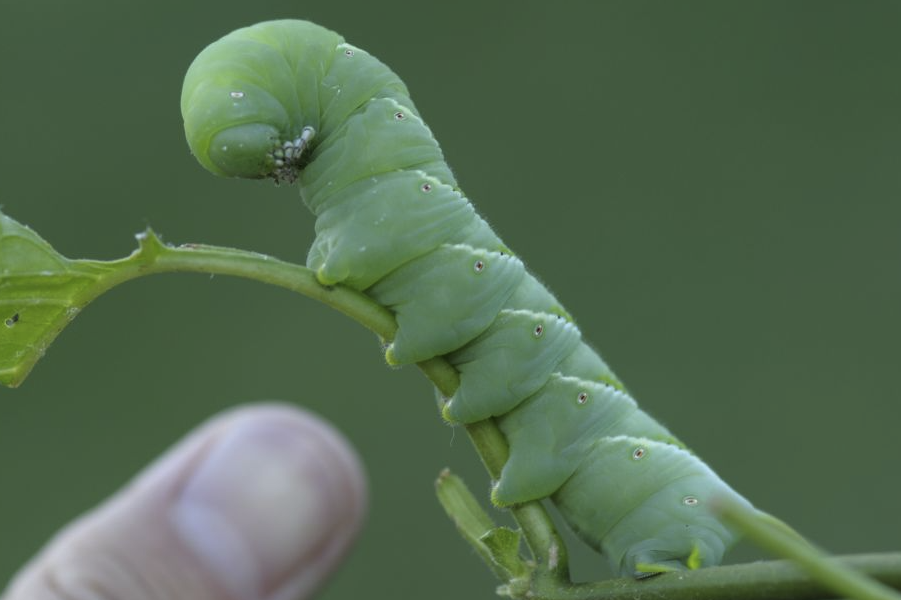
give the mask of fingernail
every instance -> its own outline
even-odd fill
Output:
[[[296,594],[304,587],[313,586],[331,570],[331,565],[343,551],[339,546],[348,544],[358,526],[362,502],[356,463],[334,439],[326,439],[319,430],[293,421],[260,420],[238,423],[213,446],[189,478],[173,506],[172,519],[179,537],[229,593],[242,600],[258,600],[280,596],[280,589],[291,587]]]

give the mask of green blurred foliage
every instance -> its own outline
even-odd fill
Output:
[[[270,18],[308,17],[380,57],[403,77],[471,199],[508,242],[557,294],[641,402],[750,499],[838,553],[897,549],[901,404],[895,376],[901,336],[901,77],[901,3],[884,1],[635,1],[562,3],[262,2],[0,1],[0,203],[10,216],[35,228],[68,257],[114,258],[135,247],[131,234],[151,225],[170,242],[203,242],[252,249],[303,262],[313,225],[292,188],[213,178],[194,162],[183,139],[178,102],[183,71],[201,47],[234,28]],[[0,389],[0,579],[4,582],[61,525],[100,501],[198,422],[223,408],[256,399],[282,399],[309,407],[334,421],[356,445],[367,464],[372,491],[371,515],[358,550],[322,597],[333,600],[380,594],[429,598],[492,597],[494,582],[446,520],[433,494],[432,480],[448,464],[487,498],[488,483],[463,433],[441,425],[427,382],[412,369],[387,370],[373,336],[341,315],[284,291],[221,277],[170,275],[128,283],[91,305],[58,340],[21,389]],[[583,580],[605,574],[602,558],[579,551],[575,574]],[[743,546],[732,560],[761,556]]]

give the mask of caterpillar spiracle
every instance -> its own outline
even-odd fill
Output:
[[[491,497],[499,507],[550,497],[575,532],[609,559],[618,573],[639,578],[663,572],[718,564],[739,535],[711,512],[708,500],[717,495],[751,506],[662,426],[640,409],[599,355],[583,341],[581,333],[557,299],[531,274],[474,209],[459,188],[431,132],[420,117],[402,80],[385,65],[333,32],[309,22],[281,19],[236,30],[205,48],[190,66],[185,78],[181,103],[187,140],[194,155],[207,170],[225,177],[265,178],[298,183],[303,201],[315,216],[316,237],[306,261],[323,285],[343,284],[361,291],[397,314],[398,331],[385,356],[390,364],[403,365],[443,355],[460,373],[459,390],[444,404],[443,415],[450,423],[470,423],[494,417],[508,439],[511,452]]]

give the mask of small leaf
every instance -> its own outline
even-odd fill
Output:
[[[499,567],[509,574],[510,579],[527,575],[527,571],[519,554],[521,538],[521,532],[504,527],[497,527],[482,536],[480,540],[487,548],[492,559]]]
[[[436,482],[436,490],[440,502],[463,536],[501,580],[510,583],[527,576],[529,571],[519,553],[520,533],[496,525],[470,491],[462,479],[445,469]]]
[[[0,383],[14,388],[22,382],[62,329],[93,299],[124,279],[123,275],[148,259],[160,245],[159,241],[152,233],[144,234],[140,249],[126,259],[111,262],[67,259],[57,252],[33,230],[0,213]]]

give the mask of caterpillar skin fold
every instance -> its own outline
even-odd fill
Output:
[[[508,249],[462,194],[431,132],[420,117],[403,82],[384,64],[329,30],[302,20],[268,21],[230,33],[202,51],[186,73],[181,103],[187,140],[198,161],[213,174],[229,177],[266,178],[299,183],[302,199],[315,216],[316,237],[306,261],[323,285],[343,284],[364,292],[396,314],[399,330],[386,355],[391,364],[409,364],[442,355],[460,371],[460,389],[444,404],[443,415],[451,423],[470,423],[495,416],[510,445],[510,455],[491,497],[501,507],[550,496],[572,528],[589,544],[607,556],[620,574],[639,578],[667,571],[717,565],[738,535],[711,512],[710,501],[715,495],[750,505],[651,417],[641,411],[600,356],[583,341],[580,331],[557,300]]]

